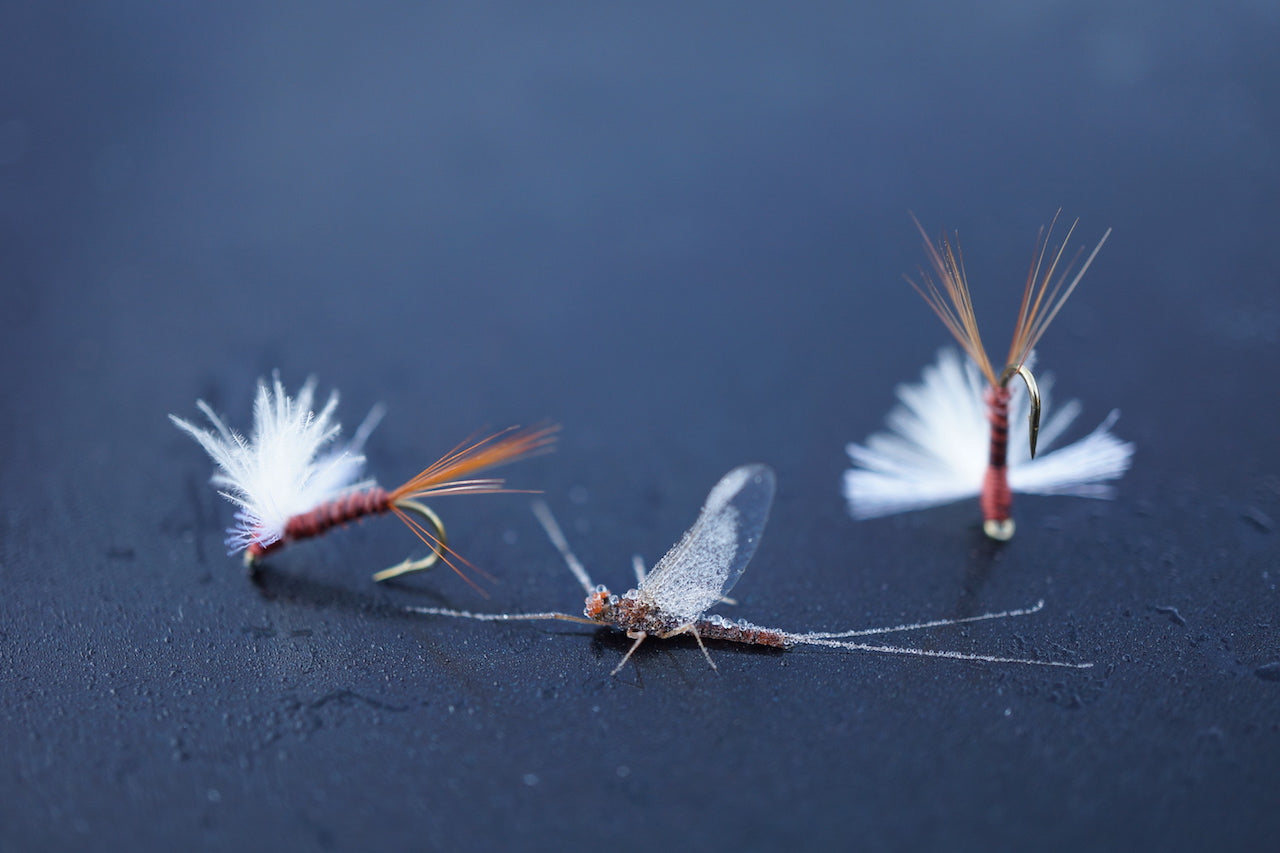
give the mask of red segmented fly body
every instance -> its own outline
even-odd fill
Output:
[[[1009,383],[1016,374],[1024,379],[1031,399],[1030,424],[1031,457],[1035,456],[1040,413],[1039,392],[1027,363],[1034,348],[1090,266],[1112,230],[1108,229],[1076,273],[1071,275],[1081,253],[1064,264],[1065,248],[1077,224],[1073,222],[1059,247],[1049,253],[1049,240],[1058,218],[1056,214],[1048,229],[1041,229],[1029,269],[1004,370],[997,373],[982,343],[961,256],[945,236],[936,246],[918,222],[932,271],[941,283],[941,290],[927,271],[921,270],[921,282],[907,278],[945,325],[990,384],[985,396],[991,430],[988,466],[980,497],[985,533],[994,539],[1007,540],[1013,536],[1014,524],[1011,515],[1012,492],[1008,481],[1006,459],[1008,433]]]
[[[556,425],[527,430],[509,429],[475,441],[464,442],[402,485],[391,491],[376,487],[343,495],[289,519],[282,537],[266,546],[255,543],[247,550],[247,560],[253,562],[291,542],[320,536],[332,529],[376,514],[395,513],[432,551],[432,556],[423,561],[409,561],[375,575],[375,579],[383,580],[442,561],[472,586],[478,588],[456,562],[460,562],[477,573],[484,573],[449,548],[439,518],[416,501],[423,498],[459,494],[487,494],[517,491],[506,488],[502,478],[471,478],[473,474],[549,450],[555,439]],[[415,518],[413,514],[422,515],[427,524]]]
[[[251,543],[246,552],[249,561],[256,561],[280,549],[286,544],[320,536],[332,529],[369,516],[386,513],[392,509],[391,498],[385,490],[375,486],[365,491],[352,492],[318,506],[308,512],[290,517],[287,523],[282,537],[266,545],[256,542]]]
[[[1007,453],[1009,428],[1008,421],[1009,400],[1012,392],[1006,387],[991,386],[986,389],[984,397],[987,405],[990,436],[988,463],[980,496],[980,505],[985,521],[1000,524],[1011,519],[1012,492],[1008,479]]]

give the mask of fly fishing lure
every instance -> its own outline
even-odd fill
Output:
[[[857,467],[845,472],[844,491],[852,516],[861,520],[949,503],[981,495],[991,431],[983,396],[985,381],[973,361],[965,360],[953,349],[942,349],[935,364],[927,366],[919,383],[898,387],[899,406],[887,418],[892,431],[873,434],[864,445],[850,444],[846,450]],[[1135,446],[1117,439],[1110,431],[1120,413],[1113,411],[1091,434],[1068,446],[1031,459],[1026,445],[1016,443],[1008,448],[1007,477],[1010,490],[1015,493],[1110,498],[1114,491],[1107,481],[1121,477],[1128,467]],[[1044,375],[1039,384],[1041,403],[1046,416],[1039,435],[1039,448],[1048,449],[1078,416],[1081,406],[1075,399],[1056,409],[1051,404],[1052,375]],[[1010,401],[1009,418],[1015,422],[1029,413],[1029,402],[1021,394]]]
[[[334,417],[339,395],[334,390],[318,413],[313,410],[315,377],[307,379],[295,398],[288,397],[277,372],[270,386],[260,379],[254,404],[254,427],[248,439],[234,431],[201,399],[196,404],[214,428],[204,429],[172,414],[170,420],[199,443],[218,466],[210,482],[238,508],[226,542],[231,554],[244,550],[248,567],[289,543],[322,535],[332,529],[369,516],[391,512],[401,519],[432,551],[427,557],[403,562],[373,575],[376,582],[427,568],[441,560],[474,586],[454,560],[470,565],[448,547],[443,522],[421,499],[450,494],[482,494],[508,491],[502,479],[473,477],[483,470],[547,450],[554,443],[555,426],[524,430],[513,428],[461,444],[397,488],[384,490],[371,479],[361,479],[365,460],[361,448],[383,414],[380,407],[374,409],[347,444],[334,444],[342,428]]]
[[[1048,249],[1057,214],[1047,229],[1040,229],[1005,366],[998,374],[982,343],[959,248],[944,237],[936,246],[917,222],[938,287],[930,273],[921,268],[919,281],[906,277],[969,356],[964,365],[951,349],[941,351],[936,365],[925,368],[921,384],[898,387],[900,406],[888,416],[889,432],[875,434],[863,445],[852,443],[846,448],[855,467],[845,473],[843,489],[851,514],[859,520],[938,505],[978,495],[984,520],[983,531],[994,540],[1007,541],[1016,529],[1011,514],[1012,492],[1107,498],[1113,494],[1107,482],[1121,477],[1129,466],[1134,447],[1110,434],[1119,413],[1114,410],[1087,438],[1036,459],[1037,444],[1051,445],[1079,415],[1080,403],[1071,401],[1041,426],[1041,413],[1048,408],[1049,380],[1038,384],[1032,372],[1033,350],[1092,263],[1111,232],[1109,228],[1073,276],[1080,253],[1064,264],[1064,252],[1078,221],[1072,223],[1059,247]],[[1011,412],[1014,418],[1028,417],[1029,448],[1007,447]],[[1026,384],[1027,398],[1013,397],[1009,384],[1016,375]]]
[[[712,669],[717,669],[703,643],[704,638],[783,648],[804,644],[883,653],[977,661],[1077,668],[1091,668],[1091,662],[1082,664],[852,642],[849,638],[955,625],[1034,613],[1043,608],[1043,600],[1029,608],[889,627],[838,632],[789,632],[706,613],[732,590],[754,554],[763,531],[775,491],[775,473],[765,465],[755,464],[734,468],[713,487],[695,523],[647,575],[639,556],[633,559],[638,586],[619,598],[605,587],[594,585],[581,562],[576,558],[546,504],[535,502],[534,509],[547,534],[587,594],[583,617],[557,612],[514,614],[487,614],[433,607],[408,607],[409,612],[487,621],[558,620],[616,628],[635,641],[611,674],[616,676],[644,640],[651,636],[663,639],[691,633]]]

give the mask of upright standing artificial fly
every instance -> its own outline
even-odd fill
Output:
[[[562,532],[545,504],[535,503],[535,511],[546,532],[587,594],[584,617],[557,612],[517,614],[483,614],[433,607],[409,607],[410,612],[488,621],[559,620],[616,628],[635,641],[611,674],[616,675],[648,636],[664,639],[688,633],[694,637],[712,669],[717,669],[703,643],[703,638],[782,648],[806,644],[882,653],[989,662],[1084,668],[1093,664],[1007,658],[958,652],[849,642],[848,638],[947,626],[1036,613],[1043,607],[1043,600],[1030,608],[891,627],[837,632],[793,633],[705,613],[731,591],[754,554],[763,531],[775,491],[775,473],[765,465],[755,464],[734,468],[713,487],[695,523],[647,575],[639,556],[633,559],[638,586],[620,597],[593,583],[582,564],[571,551]]]
[[[1057,215],[1047,230],[1041,229],[1025,286],[1005,367],[998,374],[982,343],[960,253],[945,237],[935,246],[917,220],[932,269],[942,287],[922,268],[920,282],[908,278],[969,356],[964,366],[952,351],[943,350],[936,366],[926,368],[921,385],[899,387],[897,393],[902,405],[889,416],[890,433],[874,434],[865,445],[850,444],[847,449],[855,467],[845,473],[844,491],[852,516],[862,519],[943,504],[978,494],[987,536],[1004,542],[1012,537],[1015,527],[1011,514],[1012,493],[1060,494],[1106,498],[1112,494],[1106,483],[1127,471],[1134,448],[1110,434],[1119,412],[1113,411],[1093,433],[1072,445],[1036,459],[1042,408],[1047,409],[1049,379],[1041,389],[1031,371],[1034,347],[1081,280],[1111,232],[1109,228],[1073,276],[1078,256],[1064,264],[1064,251],[1077,223],[1072,224],[1059,248],[1047,250]],[[1030,432],[1028,452],[1008,448],[1012,378],[1021,377],[1029,395],[1011,400],[1015,415],[1027,414]],[[1042,441],[1047,447],[1069,426],[1081,409],[1074,400],[1047,420]]]
[[[267,555],[292,542],[320,536],[331,529],[373,515],[394,512],[432,551],[426,558],[407,561],[373,575],[377,582],[444,562],[467,581],[473,583],[450,558],[462,559],[448,548],[443,522],[419,499],[450,494],[481,494],[507,491],[502,479],[473,477],[477,472],[547,450],[554,441],[555,426],[523,430],[512,428],[459,446],[394,490],[381,489],[372,479],[360,480],[365,459],[360,450],[383,413],[376,407],[347,445],[333,445],[342,427],[333,417],[339,398],[335,390],[319,413],[312,411],[315,379],[308,379],[294,400],[287,395],[277,374],[270,385],[260,380],[254,402],[254,428],[248,439],[231,430],[203,400],[196,402],[214,428],[205,430],[171,414],[170,420],[200,444],[219,467],[210,481],[239,509],[226,541],[231,554],[244,550],[250,568]]]

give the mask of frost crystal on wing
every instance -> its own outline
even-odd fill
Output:
[[[335,390],[319,413],[313,411],[315,378],[307,379],[294,400],[287,395],[277,374],[270,387],[260,379],[255,399],[253,430],[248,439],[234,431],[202,400],[196,404],[214,427],[206,430],[171,414],[170,419],[204,448],[218,467],[210,481],[238,508],[235,527],[229,528],[226,543],[233,554],[256,542],[265,546],[281,538],[288,520],[349,491],[373,485],[372,481],[358,482],[365,461],[359,450],[381,413],[375,409],[349,445],[330,447],[342,428],[333,416],[339,397]]]
[[[987,465],[990,430],[983,394],[987,385],[976,365],[948,348],[942,349],[935,364],[925,367],[921,383],[898,386],[899,405],[888,415],[888,431],[873,434],[864,445],[852,443],[846,447],[854,467],[845,472],[843,491],[853,518],[865,519],[944,504],[979,495]],[[1074,399],[1055,412],[1050,407],[1051,376],[1039,381],[1045,419],[1039,435],[1040,454],[1032,461],[1026,441],[1015,440],[1011,431],[1026,424],[1029,406],[1026,394],[1015,392],[1009,410],[1008,480],[1014,493],[1057,494],[1109,499],[1114,491],[1107,481],[1120,478],[1128,468],[1135,445],[1117,439],[1110,431],[1120,413],[1113,411],[1089,436],[1053,452],[1046,452],[1078,416],[1082,406]]]
[[[772,503],[776,480],[772,470],[760,463],[736,468],[724,476],[711,491],[696,522],[658,563],[641,584],[637,592],[664,612],[683,622],[695,621],[735,585],[756,550]]]

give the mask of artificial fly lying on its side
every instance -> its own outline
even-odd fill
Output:
[[[287,395],[277,373],[270,387],[260,380],[255,398],[253,431],[247,438],[235,432],[202,400],[196,404],[214,427],[207,430],[171,414],[172,422],[202,445],[218,467],[211,481],[227,499],[238,506],[235,526],[229,529],[226,542],[231,554],[244,550],[249,567],[288,543],[319,536],[331,529],[371,515],[393,512],[432,550],[428,557],[404,562],[374,575],[376,581],[427,568],[441,560],[474,586],[454,560],[466,562],[448,547],[443,522],[420,499],[451,494],[483,494],[509,491],[501,478],[474,478],[480,471],[548,450],[554,441],[555,426],[526,430],[512,428],[457,447],[396,489],[383,490],[371,479],[361,479],[365,459],[360,449],[382,415],[380,407],[372,411],[347,445],[333,445],[342,428],[333,416],[339,399],[335,390],[319,413],[313,410],[315,378],[308,379],[294,400]]]
[[[1065,249],[1077,223],[1072,224],[1059,247],[1048,251],[1056,216],[1047,230],[1041,230],[1026,281],[1006,364],[998,374],[982,343],[960,253],[945,237],[935,246],[917,221],[937,283],[923,268],[920,282],[907,278],[943,322],[970,359],[964,366],[951,350],[943,350],[936,365],[925,370],[922,384],[898,388],[901,406],[889,416],[890,432],[873,435],[865,445],[851,444],[846,448],[855,466],[844,474],[844,493],[854,518],[869,518],[938,505],[978,495],[987,536],[1004,542],[1015,533],[1011,512],[1012,492],[1109,497],[1112,489],[1105,482],[1121,477],[1129,465],[1134,447],[1117,439],[1109,432],[1119,414],[1115,410],[1089,437],[1036,459],[1037,444],[1051,445],[1077,416],[1080,406],[1074,400],[1048,420],[1041,435],[1041,410],[1047,408],[1049,380],[1038,384],[1032,372],[1033,350],[1112,232],[1108,229],[1073,276],[1078,256],[1064,264]],[[1016,415],[1026,412],[1030,431],[1028,452],[1008,451],[1010,406]],[[1024,380],[1028,398],[1013,398],[1009,383],[1016,376]]]
[[[558,612],[515,614],[487,614],[432,607],[408,607],[409,612],[489,621],[560,620],[616,628],[635,641],[611,674],[617,674],[644,640],[651,636],[663,639],[688,633],[694,637],[712,669],[716,668],[702,643],[705,638],[784,648],[805,644],[881,653],[1000,663],[1086,668],[1092,665],[851,642],[849,638],[947,626],[1031,614],[1043,608],[1043,600],[1029,608],[891,627],[837,632],[789,632],[706,614],[707,610],[725,598],[741,576],[756,549],[767,520],[775,489],[775,473],[763,464],[741,466],[727,473],[712,489],[695,523],[647,575],[639,558],[634,558],[638,586],[620,597],[593,583],[582,564],[573,553],[545,503],[535,504],[535,512],[548,535],[587,594],[584,617]]]

